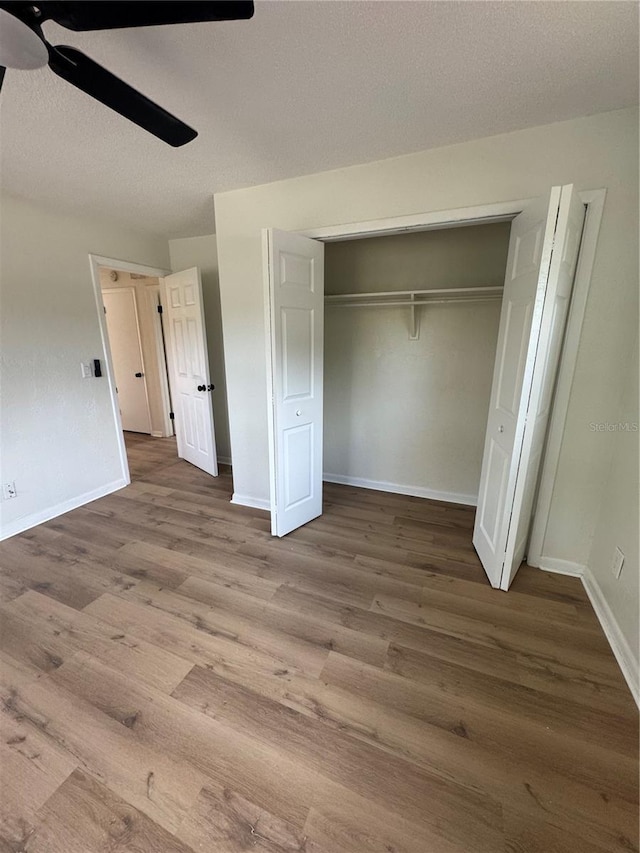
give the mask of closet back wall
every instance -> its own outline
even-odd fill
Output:
[[[501,306],[500,301],[436,304],[419,308],[420,339],[409,340],[409,308],[400,307],[325,307],[325,381],[324,468],[326,480],[466,503],[476,503]],[[503,285],[511,223],[494,224],[329,243],[325,247],[325,284],[326,294]]]

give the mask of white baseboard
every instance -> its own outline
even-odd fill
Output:
[[[542,556],[537,567],[544,571],[554,573],[582,578],[586,571],[586,566],[581,564],[561,559]],[[535,565],[535,563],[530,563],[530,565]]]
[[[322,478],[326,482],[352,486],[374,490],[424,498],[452,503],[477,506],[477,495],[438,491],[417,486],[400,484],[383,481],[379,481],[328,473],[324,473]]]
[[[414,486],[406,486],[393,483],[329,474],[323,474],[323,481],[369,489],[426,498],[446,502],[477,506],[477,495],[471,495],[437,491]],[[269,500],[258,499],[251,496],[241,495],[234,493],[230,503],[266,510],[270,510],[271,506]]]
[[[640,690],[639,663],[636,659],[593,573],[587,566],[560,559],[542,556],[540,560],[539,568],[546,571],[580,578],[598,619],[635,701],[640,708]]]
[[[114,492],[127,486],[131,482],[122,478],[86,493],[85,493],[39,512],[23,517],[1,527],[0,534],[0,541],[9,538],[77,508]]]
[[[151,432],[151,436],[153,437],[160,438],[165,437],[165,433],[161,430],[152,430]]]
[[[226,465],[231,466],[232,462],[231,461],[231,457],[226,456],[222,456],[218,455],[217,458],[218,464],[222,464]]]
[[[240,495],[234,492],[230,502],[237,505],[269,511],[271,508],[270,502],[266,500],[244,495]]]
[[[640,691],[639,664],[614,615],[592,571],[587,567],[582,578],[582,582],[596,614],[629,687],[636,702],[640,708]]]

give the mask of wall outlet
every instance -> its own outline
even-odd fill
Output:
[[[17,493],[15,485],[15,481],[14,482],[2,484],[2,496],[3,500],[6,500],[17,497]]]
[[[616,547],[615,549],[611,567],[612,572],[616,579],[619,579],[623,567],[625,556],[620,548]]]

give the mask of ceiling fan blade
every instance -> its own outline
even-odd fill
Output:
[[[170,145],[176,147],[186,144],[197,136],[197,132],[78,50],[67,46],[48,46],[49,56],[49,66],[57,75]]]
[[[151,26],[170,24],[246,19],[251,18],[254,12],[254,3],[247,0],[217,0],[213,2],[202,0],[181,0],[177,2],[146,0],[134,0],[134,2],[110,2],[106,0],[95,0],[88,2],[57,2],[53,0],[39,5],[45,19],[49,19],[71,30],[80,31]]]

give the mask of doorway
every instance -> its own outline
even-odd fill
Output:
[[[184,459],[212,476],[218,475],[212,396],[215,386],[211,382],[200,271],[196,267],[175,273],[109,258],[89,255],[92,278],[105,357],[105,372],[109,387],[123,478],[127,484],[131,479],[125,431],[131,445],[133,435],[146,435],[169,442],[175,436],[176,458]],[[113,330],[110,336],[107,303],[114,311]],[[119,383],[123,384],[123,398],[129,392],[133,399],[120,400]],[[112,345],[123,349],[114,357]]]
[[[131,264],[116,263],[98,266],[98,275],[120,421],[120,427],[130,475],[134,479],[143,473],[147,473],[155,458],[159,464],[166,464],[167,459],[178,459],[175,441],[164,329],[161,312],[160,275],[151,275],[149,271]],[[164,439],[161,449],[160,443],[154,449],[155,439]]]

